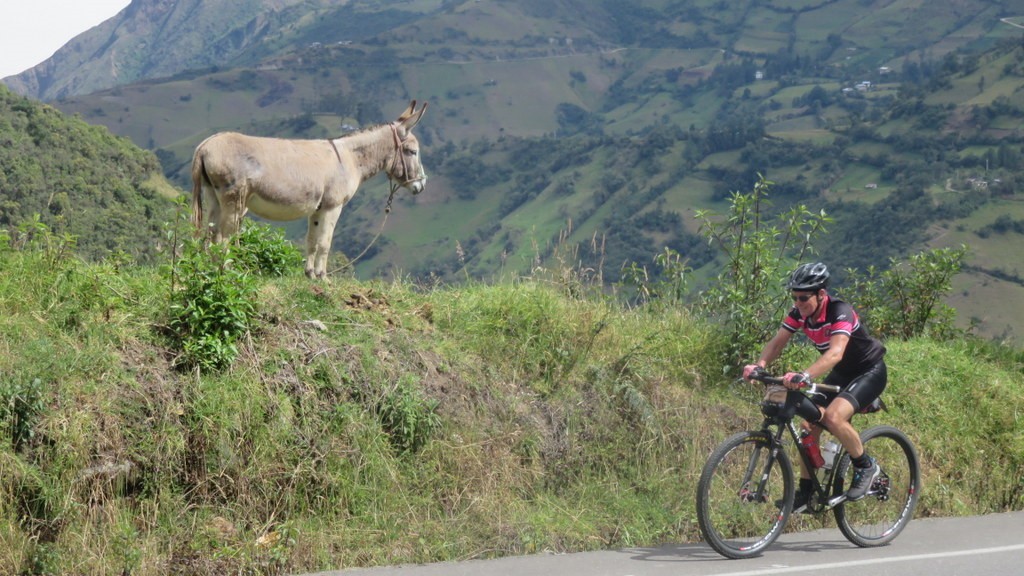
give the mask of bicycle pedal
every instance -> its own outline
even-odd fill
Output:
[[[890,483],[890,479],[884,472],[873,482],[868,494],[875,496],[881,501],[886,501],[889,499]]]

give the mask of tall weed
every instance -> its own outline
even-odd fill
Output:
[[[74,256],[74,250],[77,244],[77,238],[69,233],[55,233],[42,221],[39,214],[35,214],[31,220],[18,224],[15,236],[10,240],[12,247],[16,250],[36,252],[41,255],[51,267],[68,260]]]
[[[692,271],[683,257],[673,249],[667,247],[653,257],[654,268],[660,270],[660,274],[654,274],[647,267],[631,262],[623,266],[620,276],[619,286],[629,289],[632,294],[631,303],[637,305],[657,303],[664,306],[681,306],[686,302],[689,285],[689,276]]]
[[[529,278],[542,283],[547,283],[573,298],[585,298],[599,296],[603,289],[603,267],[605,255],[605,238],[595,233],[590,239],[588,249],[581,248],[580,244],[569,242],[573,232],[573,222],[569,220],[565,228],[561,229],[546,258],[542,258],[540,247],[534,239],[533,244],[535,255]],[[587,261],[594,262],[588,266]]]

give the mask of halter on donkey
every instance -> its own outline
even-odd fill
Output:
[[[325,279],[328,256],[335,227],[345,204],[352,198],[362,183],[384,170],[390,181],[389,211],[395,191],[402,186],[415,195],[425,188],[427,178],[420,159],[418,139],[410,132],[419,122],[427,107],[426,102],[417,112],[415,100],[409,106],[394,122],[368,128],[339,138],[324,140],[299,140],[257,137],[228,132],[215,134],[201,143],[194,153],[192,168],[193,189],[192,218],[199,230],[205,221],[213,242],[224,241],[239,230],[243,216],[249,211],[271,221],[287,221],[304,217],[308,218],[306,276]]]

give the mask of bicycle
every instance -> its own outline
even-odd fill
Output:
[[[895,427],[885,425],[871,427],[860,434],[865,447],[883,469],[863,499],[849,502],[845,493],[853,474],[853,463],[840,444],[830,467],[814,470],[809,452],[801,443],[793,419],[803,394],[813,396],[821,391],[838,393],[839,387],[809,382],[801,390],[785,392],[785,402],[761,400],[761,411],[765,417],[760,429],[737,433],[722,442],[709,456],[699,479],[696,504],[699,527],[705,542],[726,558],[739,559],[757,556],[780,536],[793,512],[795,485],[793,466],[786,448],[786,430],[807,470],[812,470],[812,495],[806,506],[797,511],[819,515],[832,511],[839,529],[848,540],[860,547],[874,547],[888,544],[902,531],[912,518],[919,497],[920,473],[916,449],[904,433]],[[782,378],[762,372],[750,376],[768,386],[781,386]],[[877,401],[860,413],[884,409],[884,404]]]

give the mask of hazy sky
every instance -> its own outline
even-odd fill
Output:
[[[122,9],[130,4],[130,0],[1,0],[0,5],[0,78],[17,74],[46,60],[71,39],[117,14]]]

